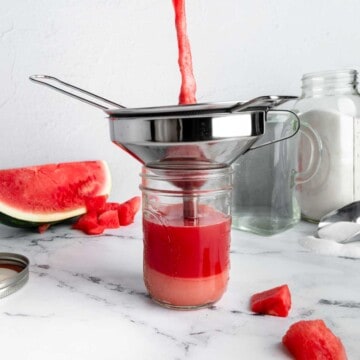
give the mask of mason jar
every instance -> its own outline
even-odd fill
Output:
[[[317,134],[322,143],[322,151],[320,164],[317,172],[308,182],[298,185],[296,191],[303,219],[313,222],[317,222],[329,212],[360,199],[360,98],[357,88],[357,70],[337,70],[305,74],[302,78],[302,95],[294,106],[302,125],[307,127]],[[299,152],[299,166],[305,168],[311,159],[311,146],[306,136],[300,135]]]
[[[300,207],[296,198],[296,184],[306,183],[315,173],[319,165],[320,151],[321,146],[318,138],[314,132],[304,126],[299,131],[306,136],[311,146],[311,158],[306,168],[299,169],[297,158],[297,153],[299,137],[299,133],[294,133],[299,127],[299,120],[294,113],[288,111],[290,104],[283,104],[282,109],[278,108],[267,113],[266,130],[260,141],[267,146],[261,145],[249,150],[232,164],[234,170],[233,185],[232,228],[254,233],[264,236],[270,236],[286,230],[292,227],[300,221]]]
[[[141,176],[142,180],[140,185],[143,201],[143,239],[144,243],[143,262],[143,272],[145,285],[151,298],[157,303],[166,307],[181,309],[194,309],[209,306],[221,298],[227,287],[230,266],[229,255],[230,244],[232,171],[228,165],[219,165],[215,168],[207,168],[198,164],[191,165],[177,164],[168,165],[144,166]]]
[[[300,208],[295,196],[295,188],[298,175],[296,160],[296,150],[297,136],[289,139],[280,141],[258,149],[250,151],[241,156],[232,164],[234,171],[234,184],[232,213],[233,217],[233,228],[254,233],[265,236],[269,236],[287,230],[300,221]],[[293,130],[297,123],[289,114],[284,114],[268,115],[266,126],[266,132],[263,138],[268,141],[275,138],[284,137],[284,133],[288,131],[288,127]]]

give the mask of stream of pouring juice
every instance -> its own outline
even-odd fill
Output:
[[[178,47],[179,53],[179,57],[178,61],[181,75],[181,86],[179,98],[179,104],[189,104],[196,103],[196,82],[193,73],[192,59],[191,52],[190,44],[187,33],[186,24],[185,0],[173,0],[173,4],[175,12],[175,22],[177,34]]]
[[[143,220],[144,244],[144,280],[149,293],[154,300],[170,307],[185,308],[195,308],[205,306],[216,302],[223,294],[227,285],[229,274],[230,216],[224,214],[207,205],[197,204],[197,217],[195,221],[184,218],[186,201],[179,204],[166,206],[156,210],[156,217],[144,213]],[[193,72],[190,45],[186,30],[185,0],[173,0],[179,53],[179,65],[181,76],[181,86],[179,98],[179,104],[189,104],[196,103],[196,84]],[[205,179],[187,189],[185,185],[174,184],[187,192],[192,191],[203,186]],[[176,150],[181,155],[182,147]],[[189,153],[184,158],[191,157]]]

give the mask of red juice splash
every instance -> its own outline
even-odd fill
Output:
[[[186,25],[185,0],[172,0],[175,12],[175,21],[177,36],[179,55],[178,61],[182,80],[180,92],[179,97],[179,104],[191,104],[196,103],[196,84],[195,79],[193,74],[192,59],[189,38],[188,40]]]

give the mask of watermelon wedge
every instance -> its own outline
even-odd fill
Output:
[[[38,227],[42,224],[54,223],[86,213],[86,199],[101,195],[108,197],[111,186],[111,177],[106,161],[88,161],[41,165],[11,169],[0,170],[0,222],[14,227]]]

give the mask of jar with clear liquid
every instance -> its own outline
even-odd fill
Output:
[[[329,212],[360,199],[360,98],[357,88],[357,70],[335,70],[315,73],[305,74],[302,79],[302,95],[294,106],[294,110],[298,115],[302,125],[306,126],[319,135],[322,143],[322,151],[320,164],[317,172],[307,183],[297,185],[297,196],[301,209],[302,217],[307,221],[317,222]],[[300,135],[299,148],[299,163],[301,167],[306,167],[311,157],[311,145],[306,137]]]
[[[234,185],[232,205],[233,228],[254,233],[265,236],[269,236],[287,230],[300,221],[300,209],[295,192],[296,184],[306,182],[315,173],[317,164],[312,159],[305,170],[299,171],[297,161],[297,148],[299,139],[298,134],[292,137],[248,152],[240,157],[233,163],[234,175]],[[297,125],[297,118],[289,113],[280,113],[275,111],[267,116],[266,132],[264,136],[264,140],[286,138],[287,133],[292,132]],[[307,129],[302,129],[313,146],[314,153],[319,151],[318,141],[315,135]]]

